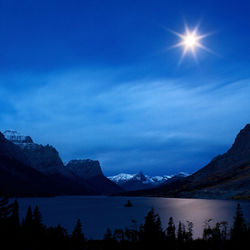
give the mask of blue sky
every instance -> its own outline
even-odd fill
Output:
[[[222,153],[229,148],[239,130],[250,122],[249,108],[250,104],[250,34],[250,3],[246,1],[119,1],[28,1],[0,0],[0,108],[1,131],[10,128],[32,136],[37,143],[52,144],[58,149],[63,160],[67,161],[73,158],[90,158],[100,160],[105,174],[109,175],[124,172],[134,173],[140,171],[150,174],[172,174],[180,171],[193,172],[206,164],[216,155]],[[183,33],[185,22],[192,29],[199,23],[200,34],[212,33],[202,40],[202,44],[213,50],[214,55],[202,50],[197,50],[197,61],[189,54],[179,63],[183,48],[167,49],[180,40],[167,29]]]

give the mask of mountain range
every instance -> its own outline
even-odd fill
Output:
[[[123,173],[113,176],[108,177],[111,181],[115,182],[118,185],[123,189],[127,191],[137,190],[144,189],[150,189],[168,183],[179,180],[188,176],[190,174],[184,173],[182,172],[175,175],[168,175],[156,176],[150,177],[152,176],[145,175],[141,172],[140,172],[136,174],[129,174]]]
[[[58,152],[53,146],[36,144],[30,136],[24,136],[15,131],[8,130],[0,134],[0,192],[14,196],[75,195],[102,195],[113,194],[131,196],[153,196],[174,197],[197,198],[222,199],[250,199],[250,124],[247,124],[238,134],[232,146],[228,151],[221,155],[216,156],[211,162],[196,172],[189,176],[183,173],[173,176],[166,175],[150,177],[142,173],[132,174],[121,174],[107,178],[103,174],[99,161],[94,161],[89,159],[71,160],[67,164],[63,164]]]
[[[122,189],[103,175],[99,162],[88,159],[82,160],[72,160],[66,165],[64,165],[57,151],[53,146],[47,145],[45,146],[34,143],[30,136],[24,136],[15,131],[8,130],[3,133],[0,133],[0,191],[3,193],[14,196],[20,196],[67,195],[96,195],[111,194],[122,191]]]
[[[228,151],[221,155],[216,156],[211,162],[193,174],[187,177],[172,183],[167,183],[159,187],[148,190],[143,190],[124,193],[124,195],[142,196],[157,196],[172,197],[197,198],[220,199],[250,199],[250,124],[247,124],[238,134],[232,146]]]

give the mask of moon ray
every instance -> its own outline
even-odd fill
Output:
[[[217,55],[218,56],[218,54],[217,54],[211,49],[210,49],[203,45],[199,43],[197,46],[202,49],[210,53],[211,54]]]

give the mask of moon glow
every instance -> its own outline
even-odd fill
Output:
[[[178,36],[180,40],[178,43],[171,47],[172,48],[182,47],[183,49],[182,55],[180,60],[180,64],[181,63],[185,55],[189,52],[191,52],[194,58],[197,59],[197,54],[196,56],[197,50],[198,49],[202,49],[207,51],[210,52],[210,50],[201,43],[201,40],[207,36],[208,36],[208,34],[200,35],[198,31],[198,26],[191,30],[186,26],[185,31],[186,32],[182,34],[177,32],[171,31],[173,33],[177,36]]]

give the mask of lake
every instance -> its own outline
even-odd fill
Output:
[[[196,238],[201,236],[205,220],[211,219],[215,222],[226,221],[232,223],[238,201],[216,200],[194,199],[163,198],[147,197],[118,197],[96,196],[60,196],[62,197],[44,198],[18,198],[21,219],[25,216],[29,204],[33,208],[38,205],[42,214],[43,223],[48,226],[60,224],[64,227],[71,233],[78,218],[81,219],[85,236],[90,239],[102,239],[107,228],[115,229],[128,227],[132,225],[131,220],[136,220],[137,224],[143,223],[145,217],[148,211],[152,208],[159,214],[162,221],[163,228],[166,228],[170,216],[172,216],[176,224],[180,221],[184,222],[191,221],[194,223],[194,234]],[[250,222],[250,201],[240,201],[246,221]],[[125,207],[124,205],[129,199],[132,203],[134,207]]]

